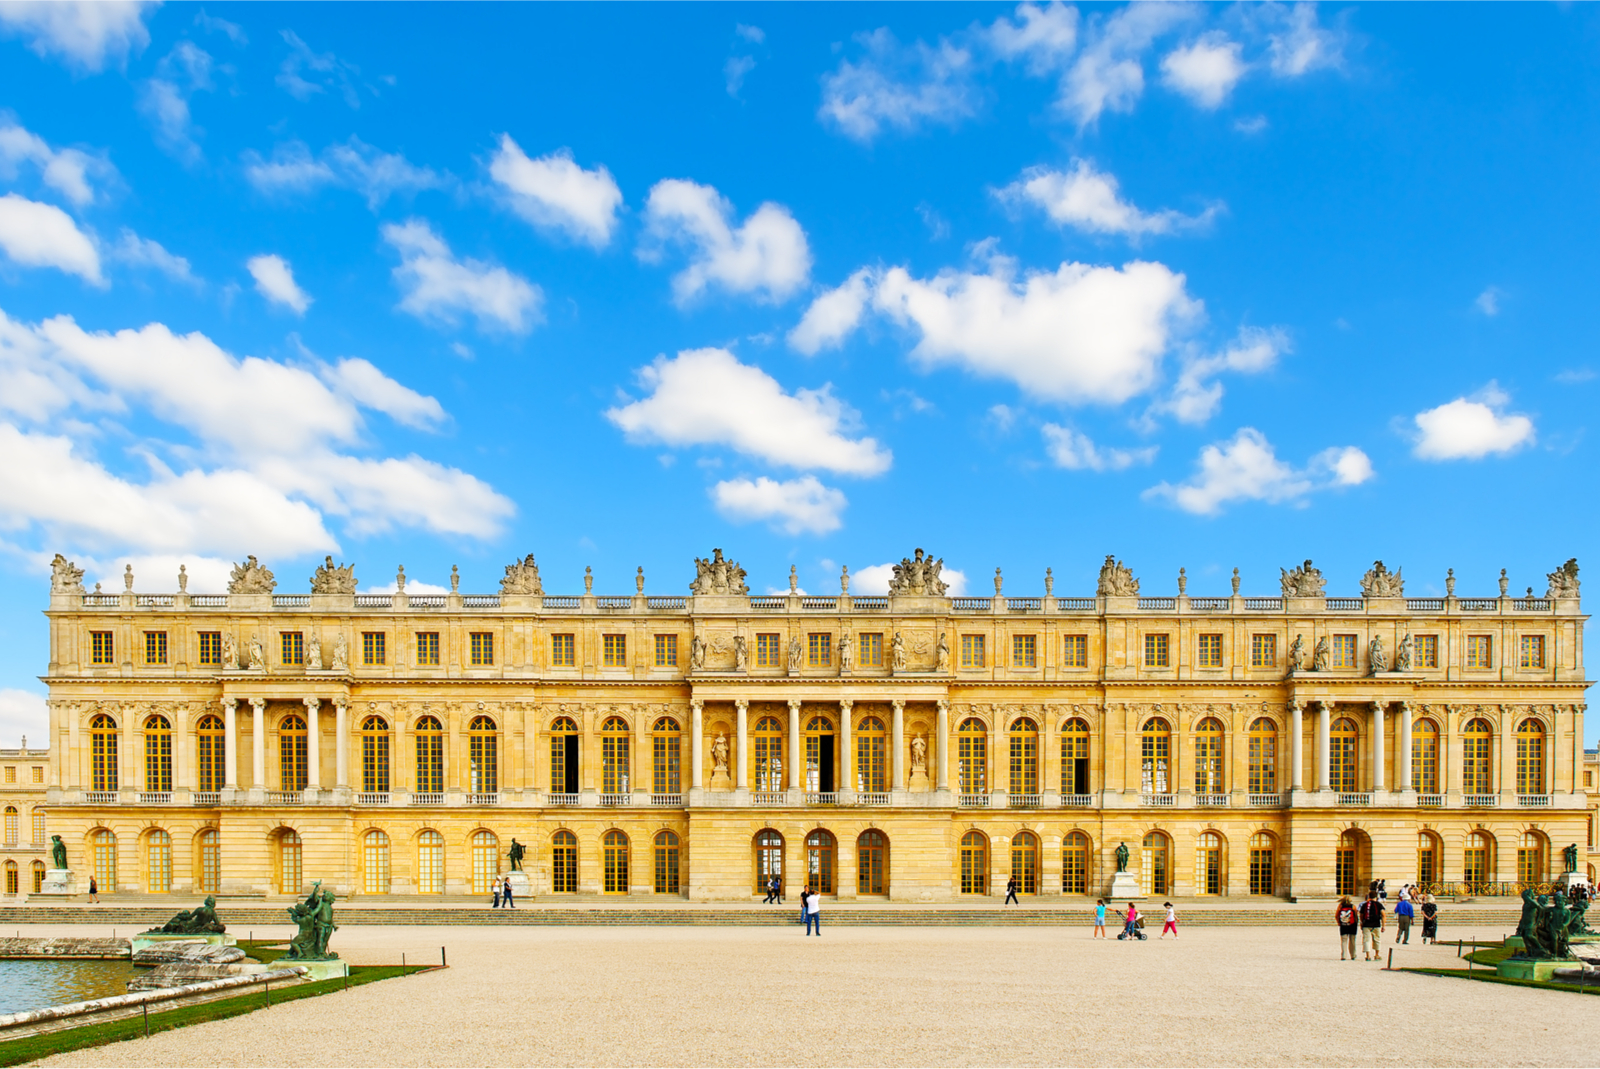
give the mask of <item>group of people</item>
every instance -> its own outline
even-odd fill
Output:
[[[493,895],[492,908],[514,908],[514,892],[508,876],[499,882],[492,882]]]
[[[1142,934],[1143,918],[1134,902],[1129,901],[1126,911],[1114,910],[1123,921],[1123,931],[1119,938],[1131,940],[1147,938]],[[1094,914],[1094,926],[1091,938],[1106,938],[1105,928],[1108,905],[1105,899],[1097,899]],[[1160,938],[1164,938],[1169,933],[1178,938],[1177,926],[1178,920],[1173,902],[1168,901],[1163,903],[1165,918]]]
[[[1358,935],[1364,960],[1381,960],[1381,939],[1387,928],[1387,892],[1382,881],[1373,881],[1364,900],[1357,907],[1349,895],[1341,896],[1335,911],[1335,919],[1339,929],[1341,960],[1355,960]],[[1402,886],[1393,910],[1396,923],[1395,944],[1409,944],[1412,925],[1418,914],[1422,919],[1421,941],[1437,943],[1438,905],[1433,895],[1425,893],[1413,885]]]
[[[807,887],[800,892],[800,918],[805,926],[805,935],[809,936],[815,934],[820,938],[820,894]],[[762,904],[784,904],[782,880],[776,875],[771,875],[765,885],[767,892]]]

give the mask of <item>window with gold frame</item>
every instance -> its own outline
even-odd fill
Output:
[[[1219,633],[1202,633],[1197,636],[1197,666],[1203,668],[1223,668],[1223,636]]]
[[[90,722],[91,750],[91,790],[98,792],[113,792],[119,789],[118,739],[116,722],[107,714],[97,714]]]
[[[1488,669],[1493,667],[1492,658],[1492,636],[1485,634],[1467,635],[1467,668]]]
[[[889,858],[889,840],[881,830],[869,829],[859,835],[857,841],[857,894],[862,895],[884,896],[888,894]]]
[[[603,667],[622,668],[627,667],[627,634],[604,634],[602,638],[602,663]]]
[[[1490,794],[1493,790],[1492,765],[1491,757],[1493,734],[1492,727],[1486,719],[1472,718],[1463,729],[1462,747],[1463,791],[1467,794]]]
[[[1541,795],[1545,793],[1544,757],[1545,749],[1545,732],[1541,722],[1532,718],[1526,718],[1517,726],[1516,757],[1517,794],[1522,795]]]
[[[153,666],[167,665],[168,661],[168,633],[164,631],[145,631],[144,635],[145,643],[145,664]]]
[[[279,746],[279,790],[287,792],[302,791],[306,789],[308,781],[307,746],[308,735],[306,721],[297,714],[289,714],[279,722],[277,731]]]
[[[756,668],[777,668],[782,666],[781,636],[777,633],[757,633],[756,638]]]
[[[1009,763],[1010,793],[1031,795],[1039,793],[1038,727],[1035,721],[1025,716],[1013,722],[1009,731]]]
[[[147,717],[143,729],[145,752],[145,768],[144,791],[160,793],[171,792],[173,788],[173,734],[170,722],[162,715],[156,714]]]
[[[610,716],[602,723],[601,730],[602,781],[601,792],[608,794],[625,794],[631,792],[631,741],[628,723],[620,717]]]
[[[1434,634],[1414,635],[1414,650],[1413,663],[1415,667],[1422,668],[1435,669],[1439,667],[1439,646],[1438,635]]]
[[[440,636],[439,632],[415,632],[416,666],[421,667],[437,667],[441,665],[441,657]]]
[[[498,869],[500,854],[498,837],[488,829],[479,829],[472,834],[471,841],[472,875],[472,892],[477,895],[489,895],[498,879]]]
[[[1142,893],[1147,896],[1171,894],[1171,841],[1162,831],[1152,831],[1144,836],[1141,843],[1141,862],[1140,879]]]
[[[957,751],[958,793],[966,795],[976,795],[986,793],[988,789],[986,776],[987,756],[987,728],[981,720],[970,717],[963,720],[958,727],[957,738]]]
[[[678,663],[678,635],[674,633],[654,634],[654,667],[676,667]]]
[[[1417,880],[1420,885],[1426,887],[1443,880],[1441,863],[1442,849],[1438,836],[1429,830],[1419,831],[1417,859]]]
[[[7,805],[4,811],[4,846],[9,847],[15,847],[18,843],[20,820],[20,812],[16,807]]]
[[[115,663],[113,631],[91,631],[91,665],[110,665]]]
[[[1336,634],[1331,637],[1331,668],[1358,668],[1357,653],[1357,636],[1353,634]]]
[[[298,631],[290,632],[286,631],[280,633],[280,663],[286,666],[302,666],[305,662],[303,633]]]
[[[679,836],[670,830],[662,830],[656,834],[654,841],[654,894],[680,894],[681,850]]]
[[[1274,837],[1269,832],[1257,832],[1251,836],[1249,844],[1249,894],[1256,896],[1272,896],[1275,891],[1275,869],[1276,845]]]
[[[362,839],[363,883],[364,894],[387,894],[390,890],[390,839],[384,831],[375,828],[367,830]]]
[[[1546,643],[1545,636],[1541,634],[1524,634],[1519,636],[1520,644],[1519,667],[1523,669],[1542,669],[1546,667],[1545,659]]]
[[[391,775],[390,755],[391,741],[388,721],[376,714],[364,717],[360,726],[361,762],[361,790],[366,793],[386,793],[390,791]]]
[[[114,893],[118,887],[117,842],[115,834],[107,828],[100,828],[92,832],[90,838],[90,855],[93,865],[92,870],[100,895]]]
[[[1277,635],[1269,633],[1257,633],[1251,635],[1251,667],[1256,668],[1274,668],[1277,664]]]
[[[226,785],[226,734],[224,721],[214,714],[207,714],[201,718],[196,727],[197,743],[197,790],[204,792],[218,792]]]
[[[1089,889],[1090,877],[1091,846],[1087,835],[1080,831],[1073,831],[1066,836],[1063,847],[1063,871],[1062,894],[1086,895]]]
[[[215,828],[208,828],[201,831],[198,837],[200,880],[198,890],[204,893],[220,893],[222,880],[220,832]],[[107,888],[102,881],[101,888],[102,894]]]
[[[494,666],[495,662],[495,636],[493,632],[483,631],[469,632],[469,657],[471,666],[480,667]]]
[[[656,719],[652,729],[652,790],[659,794],[679,794],[681,790],[681,731],[678,721],[668,716]]]
[[[982,668],[986,667],[985,635],[979,634],[963,634],[961,638],[961,668]]]
[[[47,814],[45,808],[37,807],[31,811],[32,823],[32,844],[36,846],[43,846],[48,839],[47,824]]]
[[[1420,794],[1439,794],[1439,732],[1437,723],[1430,718],[1420,717],[1412,722],[1412,789]]]
[[[579,732],[576,723],[568,717],[562,716],[553,721],[550,731],[550,773],[549,791],[553,793],[578,794]]]
[[[1012,668],[1032,669],[1037,667],[1037,636],[1032,634],[1012,635]]]
[[[1061,794],[1081,796],[1090,794],[1089,727],[1087,722],[1080,718],[1071,718],[1063,727],[1061,735]]]
[[[825,716],[815,715],[807,719],[803,739],[805,747],[805,790],[809,792],[831,792],[837,789],[838,772],[834,765],[834,751],[835,741],[833,720]]]
[[[805,840],[807,884],[814,893],[831,895],[836,893],[835,876],[837,865],[837,845],[835,837],[829,832],[819,828],[809,833]]]
[[[569,633],[559,633],[550,635],[551,643],[551,667],[576,667],[575,642],[575,634]]]
[[[418,834],[417,845],[417,894],[443,894],[445,887],[445,841],[443,835],[434,829],[425,829]]]
[[[198,663],[203,666],[220,666],[222,661],[221,644],[221,633],[217,631],[202,631],[198,633],[199,647]]]
[[[284,829],[277,836],[277,890],[279,894],[299,895],[302,883],[302,841],[298,833],[292,829]]]
[[[886,773],[887,733],[883,721],[871,715],[862,718],[854,733],[856,745],[856,789],[861,792],[872,793],[882,793],[888,790]]]
[[[363,665],[368,666],[386,666],[386,632],[362,632],[362,645]]]
[[[1013,836],[1010,843],[1011,863],[1011,877],[1016,880],[1018,894],[1038,894],[1039,880],[1039,845],[1037,837],[1030,832],[1020,831]]]
[[[415,792],[441,794],[444,790],[443,728],[440,721],[432,715],[424,715],[417,720],[414,732],[415,764]]]
[[[1488,882],[1493,879],[1493,841],[1487,833],[1480,831],[1474,831],[1468,835],[1463,857],[1463,881],[1475,884]]]
[[[1224,758],[1224,727],[1221,721],[1213,717],[1206,717],[1195,728],[1194,791],[1198,794],[1222,794],[1227,792]]]
[[[1165,633],[1146,633],[1144,637],[1144,668],[1165,668],[1170,667],[1170,636]]]
[[[832,666],[832,649],[833,635],[828,632],[810,632],[808,636],[808,666],[814,668],[825,668]]]
[[[966,833],[961,840],[959,855],[961,894],[987,895],[989,870],[988,855],[988,839],[980,832],[973,830]]]
[[[862,633],[858,636],[858,649],[857,666],[862,667],[883,667],[884,663],[883,654],[883,633]]]
[[[1352,793],[1357,791],[1358,751],[1358,729],[1354,721],[1344,716],[1335,720],[1331,726],[1329,740],[1329,766],[1330,786],[1336,793]]]
[[[4,869],[5,875],[5,894],[14,898],[20,891],[20,882],[19,869],[16,862],[8,859],[5,863]]]
[[[1276,748],[1277,740],[1277,728],[1275,722],[1266,717],[1259,717],[1251,722],[1249,729],[1248,773],[1249,777],[1248,791],[1252,794],[1265,795],[1278,793]]]
[[[1206,830],[1198,836],[1196,846],[1195,893],[1202,896],[1217,896],[1226,892],[1225,868],[1225,841],[1216,831]]]
[[[603,875],[602,894],[627,895],[630,889],[630,843],[626,834],[618,829],[611,829],[605,833],[602,840],[603,862]]]
[[[1089,668],[1088,643],[1088,634],[1071,634],[1063,636],[1063,668]]]
[[[776,717],[763,716],[756,722],[752,736],[753,777],[754,789],[761,792],[776,792],[783,789],[784,751],[784,728]]]
[[[568,830],[559,830],[552,838],[552,893],[576,893],[578,889],[577,875],[578,869],[578,847],[576,836]]]
[[[498,730],[496,722],[490,716],[478,715],[469,722],[469,793],[483,795],[498,794]]]
[[[1544,882],[1548,879],[1546,856],[1547,850],[1544,838],[1540,833],[1533,831],[1524,831],[1520,837],[1517,855],[1517,878],[1520,883],[1535,885]]]
[[[784,860],[784,837],[778,832],[769,828],[758,832],[753,841],[755,893],[766,894],[771,879],[776,876],[782,889],[785,885]]]
[[[1153,717],[1146,721],[1141,731],[1141,789],[1143,793],[1162,795],[1171,793],[1171,783],[1169,777],[1171,749],[1171,730],[1168,721],[1160,717]]]

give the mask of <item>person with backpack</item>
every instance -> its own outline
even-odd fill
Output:
[[[1345,960],[1348,952],[1348,960],[1354,961],[1359,920],[1357,910],[1353,905],[1349,896],[1342,896],[1336,908],[1335,917],[1338,926],[1340,939],[1340,960]]]
[[[1359,909],[1363,956],[1363,960],[1381,960],[1381,937],[1386,926],[1385,917],[1385,908],[1379,899],[1377,891],[1369,891],[1368,896]]]

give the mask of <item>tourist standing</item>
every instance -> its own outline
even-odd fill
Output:
[[[1430,894],[1424,894],[1421,910],[1423,920],[1422,925],[1422,943],[1437,943],[1437,920],[1438,908],[1435,898]]]
[[[1172,903],[1169,901],[1164,903],[1166,914],[1164,925],[1160,938],[1164,938],[1169,931],[1173,934],[1175,939],[1178,937],[1177,928],[1177,919],[1175,909]]]
[[[492,884],[492,903],[491,908],[499,908],[501,897],[501,881],[494,881]]]
[[[818,937],[820,937],[820,894],[814,893],[809,896],[807,907],[807,935],[811,935],[813,930]]]
[[[799,906],[800,920],[806,927],[806,934],[809,934],[809,923],[807,907],[810,890],[808,887],[802,889],[799,899]]]
[[[1017,899],[1018,881],[1014,875],[1008,879],[1006,890],[1006,896],[1002,906],[1009,904],[1020,904]]]
[[[510,908],[514,909],[514,901],[513,890],[508,877],[506,877],[503,882],[501,893],[502,898],[505,908]]]
[[[88,902],[95,903],[99,903],[98,894],[98,886],[95,876],[91,875],[89,882],[88,895]]]
[[[1358,913],[1349,896],[1342,896],[1336,908],[1336,921],[1339,931],[1341,960],[1345,960],[1348,951],[1348,959],[1353,961],[1355,957],[1359,920]]]
[[[1107,907],[1104,899],[1097,899],[1094,915],[1094,926],[1092,937],[1105,938],[1105,922]]]
[[[1397,922],[1396,944],[1404,943],[1409,944],[1409,936],[1414,913],[1414,908],[1408,895],[1402,894],[1397,903],[1394,910]]]
[[[1369,891],[1368,897],[1359,909],[1363,955],[1363,960],[1381,959],[1381,938],[1385,925],[1385,909],[1378,897],[1378,891]]]

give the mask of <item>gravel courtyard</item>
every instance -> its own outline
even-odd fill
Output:
[[[1179,940],[1091,941],[1087,929],[839,927],[816,939],[782,928],[344,928],[335,944],[353,963],[437,959],[439,943],[447,945],[450,967],[131,1042],[57,1056],[40,1064],[111,1066],[511,1066],[1420,1065],[1595,1065],[1591,1023],[1600,1004],[1578,995],[1385,972],[1376,964],[1340,962],[1333,929],[1191,928]],[[1396,952],[1396,964],[1456,965],[1454,948],[1413,945]]]

